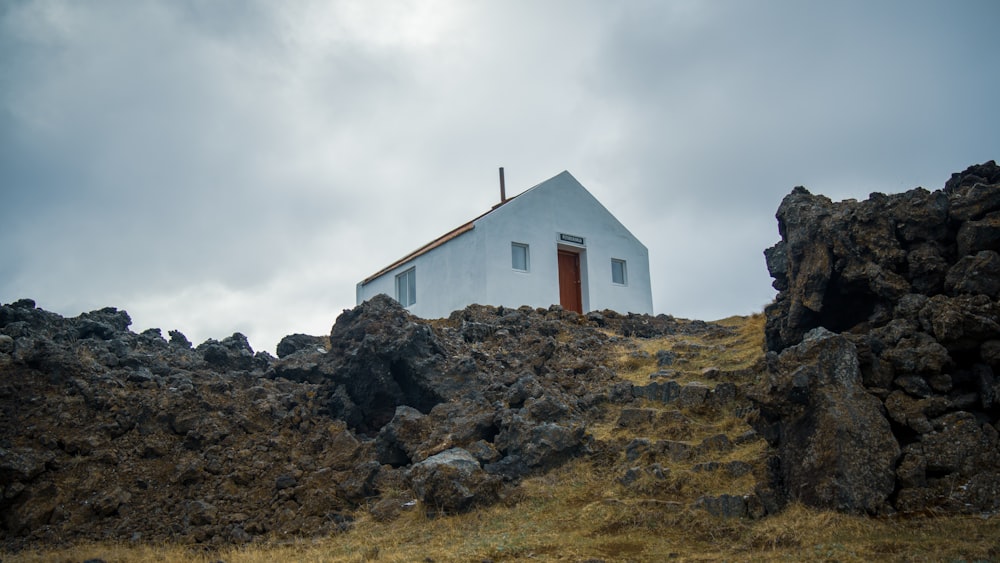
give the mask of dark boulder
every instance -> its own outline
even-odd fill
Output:
[[[375,446],[377,458],[380,463],[398,467],[410,464],[417,455],[420,447],[429,437],[431,430],[428,417],[414,408],[406,406],[398,406],[392,419],[381,428],[375,440]]]
[[[945,279],[945,289],[948,294],[953,295],[969,294],[976,295],[985,295],[994,299],[1000,294],[1000,254],[992,250],[982,250],[973,255],[964,256],[948,270]]]
[[[537,422],[511,411],[505,411],[500,417],[499,432],[494,441],[498,450],[506,453],[506,457],[486,469],[510,479],[518,478],[531,470],[552,467],[581,451],[585,444],[585,427],[581,421],[569,421],[559,424],[552,422]]]
[[[963,256],[972,255],[984,250],[1000,251],[1000,211],[987,214],[982,220],[964,222],[958,230],[956,236],[958,255]]]
[[[994,374],[1000,364],[1000,167],[991,161],[953,175],[942,190],[930,192],[921,188],[895,195],[871,194],[868,200],[835,202],[797,187],[782,202],[777,214],[780,242],[764,253],[778,296],[766,310],[766,348],[776,354],[770,364],[769,385],[755,395],[761,412],[760,432],[771,440],[778,452],[773,488],[810,504],[851,510],[880,511],[887,500],[898,510],[963,512],[994,509],[988,493],[997,489],[995,439],[1000,419],[996,401],[1000,390]],[[842,333],[822,340],[851,342],[861,376],[859,382],[835,392],[822,378],[849,353],[803,352],[820,344],[804,341],[815,330]],[[837,486],[826,485],[815,460],[828,464],[830,475],[844,474]],[[813,445],[837,435],[824,458]],[[895,484],[886,476],[900,451]],[[846,420],[863,420],[867,430],[852,427]],[[867,452],[857,448],[859,436],[869,442]],[[815,360],[826,354],[829,367]]]
[[[442,345],[429,325],[414,318],[394,300],[384,295],[379,295],[361,305],[340,315],[331,332],[331,348],[328,361],[332,363],[328,371],[349,402],[333,400],[330,406],[335,415],[361,421],[362,431],[375,432],[392,419],[397,406],[405,405],[425,413],[457,391],[456,385],[441,374],[439,365],[443,352]]]
[[[210,339],[199,345],[195,350],[201,354],[205,362],[211,367],[221,371],[230,370],[252,370],[255,366],[253,351],[246,336],[241,333],[237,332],[221,341]]]
[[[313,336],[305,334],[298,333],[282,337],[276,347],[276,351],[278,358],[284,358],[296,352],[307,350],[305,351],[325,353],[326,349],[326,343],[324,337]]]
[[[443,512],[453,512],[465,510],[477,504],[485,504],[495,500],[499,490],[500,482],[499,478],[488,474],[482,469],[478,460],[466,450],[459,448],[453,448],[430,457],[414,465],[407,473],[413,489],[419,499],[432,510]]]
[[[780,481],[772,485],[782,489],[789,499],[800,501],[807,505],[850,512],[875,514],[886,511],[888,499],[895,486],[895,464],[900,452],[899,446],[883,413],[880,401],[864,390],[855,346],[847,338],[819,329],[808,334],[804,342],[771,358],[767,380],[753,395],[761,413],[754,426],[777,450],[780,461]]]
[[[171,330],[167,332],[170,337],[169,343],[173,346],[175,346],[186,349],[192,347],[192,344],[187,338],[184,334],[177,330]]]
[[[40,452],[30,449],[11,450],[0,448],[0,485],[5,487],[18,482],[29,482],[45,471],[46,466],[55,456],[48,452]]]
[[[979,220],[989,213],[1000,209],[1000,190],[995,189],[1000,183],[1000,169],[993,160],[983,164],[971,166],[961,173],[953,174],[944,187],[944,192],[948,195],[950,202],[950,217],[958,221]]]

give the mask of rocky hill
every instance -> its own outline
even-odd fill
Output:
[[[587,428],[602,405],[632,403],[634,386],[611,370],[611,349],[630,338],[671,334],[725,332],[722,327],[666,317],[622,316],[612,312],[579,315],[561,310],[510,309],[473,306],[434,323],[413,317],[391,299],[381,295],[339,316],[328,338],[291,334],[276,347],[281,358],[254,352],[241,334],[192,346],[182,334],[172,330],[166,339],[155,329],[133,334],[128,313],[110,307],[68,319],[43,310],[27,299],[0,306],[0,466],[2,542],[8,548],[85,539],[238,543],[278,535],[322,535],[349,528],[358,510],[389,520],[408,504],[419,503],[430,511],[459,511],[497,501],[524,476],[554,467],[569,458],[601,451]],[[677,395],[682,387],[674,385],[637,386],[638,393]],[[710,398],[702,386],[699,402]]]
[[[741,521],[780,513],[790,502],[855,514],[995,514],[1000,505],[1000,391],[995,376],[1000,360],[1000,169],[992,161],[955,175],[941,191],[922,190],[835,203],[797,187],[782,203],[777,216],[781,242],[764,253],[778,293],[757,333],[728,324],[601,312],[580,315],[562,310],[472,306],[434,322],[413,317],[383,295],[339,315],[328,336],[290,335],[277,344],[278,358],[252,350],[242,334],[193,346],[179,331],[129,331],[129,314],[112,307],[65,319],[25,299],[0,306],[0,553],[83,540],[228,545],[279,538],[324,536],[350,530],[359,521],[393,522],[409,510],[448,515],[522,500],[524,481],[584,460],[592,477],[615,498],[600,497],[602,510],[620,511],[620,521],[654,530],[665,523],[696,535],[705,527],[697,515]],[[627,524],[603,524],[596,528],[606,534]]]
[[[778,462],[772,481],[783,495],[812,505],[864,512],[995,512],[1000,506],[1000,384],[995,376],[1000,364],[1000,168],[992,160],[952,175],[942,190],[930,191],[919,188],[895,195],[871,194],[868,200],[835,202],[798,187],[783,200],[776,215],[782,240],[764,253],[779,296],[767,309],[766,342],[769,353],[769,382],[755,392],[762,416],[757,426],[776,448]]]

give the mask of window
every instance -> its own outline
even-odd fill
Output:
[[[612,283],[620,285],[627,285],[627,274],[626,261],[618,259],[611,259]]]
[[[529,269],[529,247],[527,244],[512,242],[511,244],[512,258],[512,268],[515,270],[527,272]]]
[[[396,291],[397,301],[406,308],[415,303],[416,290],[415,271],[415,267],[410,269],[396,276]]]

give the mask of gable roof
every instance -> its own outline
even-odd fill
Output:
[[[516,198],[528,193],[557,178],[564,175],[569,175],[569,171],[564,171],[526,190],[520,194],[510,197],[495,205],[491,209],[415,250],[361,281],[361,285],[365,285],[406,263],[443,245],[474,229],[475,223]]]
[[[398,267],[474,229],[476,221],[484,217],[518,196],[512,196],[494,206],[488,211],[450,231],[415,250],[363,280],[360,284],[365,285]]]

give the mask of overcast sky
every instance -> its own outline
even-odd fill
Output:
[[[68,316],[110,305],[129,311],[135,331],[181,329],[194,343],[243,331],[256,349],[271,351],[284,334],[326,334],[339,312],[355,305],[355,283],[411,250],[482,213],[499,199],[497,167],[505,166],[508,196],[568,170],[649,248],[655,313],[708,320],[759,311],[775,297],[761,252],[779,239],[774,214],[783,196],[798,184],[836,200],[942,186],[951,173],[1000,156],[1000,3],[995,0],[889,1],[550,1],[528,0],[350,1],[34,1],[0,0],[0,303],[30,296],[43,308]]]

